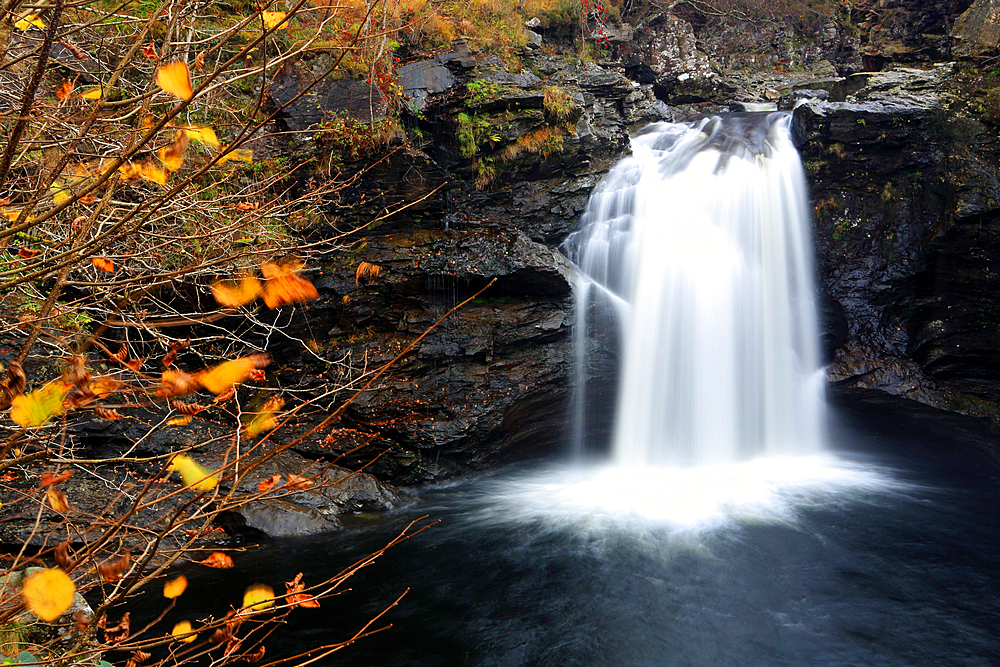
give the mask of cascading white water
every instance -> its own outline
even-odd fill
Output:
[[[567,251],[582,271],[577,290],[577,355],[588,353],[582,338],[594,313],[591,302],[613,313],[620,349],[620,382],[612,445],[614,461],[621,465],[700,465],[736,462],[758,456],[814,453],[821,448],[823,403],[805,179],[800,160],[790,138],[788,113],[719,115],[684,124],[654,124],[632,139],[633,155],[619,163],[595,191],[584,214],[582,228],[567,241]],[[582,389],[578,391],[578,425],[584,410]],[[577,358],[577,372],[582,375],[587,365],[585,356]]]

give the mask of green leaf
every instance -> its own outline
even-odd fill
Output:
[[[28,651],[24,650],[19,653],[17,657],[17,664],[23,664],[36,663],[40,661],[35,655]]]

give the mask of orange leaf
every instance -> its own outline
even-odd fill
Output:
[[[145,358],[136,358],[130,360],[123,365],[134,372],[139,371],[143,362]]]
[[[311,487],[315,483],[311,479],[295,474],[288,474],[288,481],[284,488],[292,490],[305,490]]]
[[[171,426],[184,426],[190,424],[193,420],[192,416],[186,415],[181,416],[172,418],[167,420],[166,425]]]
[[[24,259],[29,259],[41,254],[41,250],[37,250],[21,247],[18,251],[18,256]]]
[[[281,482],[281,474],[277,473],[267,479],[262,481],[258,485],[258,492],[265,493],[276,487]]]
[[[163,596],[170,599],[178,598],[186,590],[187,584],[187,579],[183,574],[171,580],[164,583]]]
[[[46,496],[51,507],[55,511],[64,513],[69,511],[69,505],[65,493],[51,486],[46,488]]]
[[[41,474],[39,483],[41,487],[46,487],[55,485],[65,481],[71,477],[74,472],[71,470],[65,470],[64,472],[58,473],[47,471]]]
[[[305,608],[320,608],[319,602],[315,597],[301,593],[306,586],[301,582],[303,574],[299,572],[292,581],[285,584],[287,593],[286,598],[289,605],[293,607],[298,606]]]
[[[188,66],[182,61],[176,61],[161,65],[156,74],[156,83],[162,90],[183,100],[191,100],[193,92]]]
[[[285,305],[314,299],[318,297],[318,293],[315,287],[307,280],[298,275],[301,264],[291,264],[279,265],[271,263],[264,263],[261,267],[264,277],[268,279],[263,290],[263,298],[266,305],[272,309]]]
[[[155,42],[151,40],[151,43],[142,47],[141,52],[142,56],[148,59],[154,60],[158,60],[158,56],[156,52],[156,47]]]
[[[233,568],[233,562],[231,557],[224,553],[220,552],[213,552],[209,557],[202,561],[201,564],[210,567],[222,569]]]
[[[61,85],[56,91],[56,97],[60,100],[64,100],[68,98],[71,94],[73,90],[74,86],[72,81],[65,80]]]
[[[180,130],[175,133],[174,141],[171,145],[160,148],[158,152],[158,156],[164,167],[169,172],[174,172],[180,169],[184,161],[184,155],[189,144],[188,134],[184,130]]]
[[[123,383],[110,377],[100,377],[91,381],[88,386],[90,390],[98,398],[104,398],[116,392],[123,384]]]
[[[244,381],[250,374],[253,369],[266,367],[270,362],[270,356],[265,353],[259,353],[242,358],[225,362],[197,374],[198,381],[209,391],[215,394],[221,394],[235,385]]]
[[[110,259],[102,257],[93,257],[91,260],[94,266],[99,270],[105,272],[113,273],[115,270],[113,261]]]
[[[94,408],[97,415],[106,420],[118,420],[125,418],[117,410],[99,406]]]
[[[183,415],[193,416],[207,408],[197,403],[185,403],[179,400],[174,400],[171,404],[173,408]]]
[[[231,399],[235,394],[235,387],[233,387],[228,390],[218,395],[213,399],[213,403],[219,403],[227,401]]]
[[[214,282],[211,286],[213,295],[219,304],[226,307],[238,307],[246,304],[257,298],[262,292],[261,282],[252,276],[245,276],[237,285],[226,282]]]
[[[45,622],[51,622],[57,619],[70,608],[74,600],[76,591],[75,586],[67,574],[60,569],[52,568],[33,573],[24,580],[22,587],[22,594],[29,609],[37,616]]]

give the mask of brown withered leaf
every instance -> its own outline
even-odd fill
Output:
[[[61,45],[72,53],[75,58],[79,60],[85,60],[89,59],[89,55],[79,47],[68,40],[58,40],[57,43]]]
[[[109,360],[110,360],[123,365],[125,364],[128,358],[128,351],[125,345],[122,344],[118,352],[113,354],[109,356]]]
[[[218,395],[213,399],[213,403],[221,403],[230,400],[235,394],[235,387],[233,387],[228,390]]]
[[[18,256],[23,259],[30,259],[41,254],[41,250],[30,249],[25,247],[21,247],[18,251]]]
[[[202,72],[204,65],[206,56],[206,52],[202,50],[197,56],[194,64],[196,72]]]
[[[257,651],[253,653],[244,655],[242,658],[244,660],[251,663],[259,662],[263,658],[265,654],[265,646],[261,644]]]
[[[175,350],[171,350],[163,357],[162,363],[165,368],[169,368],[177,359],[177,353]]]
[[[125,571],[127,571],[130,565],[130,552],[126,551],[123,556],[113,560],[109,559],[97,565],[97,569],[101,579],[107,582],[112,582],[120,578]]]
[[[40,477],[40,486],[47,487],[63,482],[70,478],[73,474],[73,470],[65,470],[58,473],[50,471],[43,472]]]
[[[161,375],[161,385],[157,390],[157,395],[162,398],[172,398],[185,396],[200,389],[201,385],[196,377],[184,371],[177,369],[166,369]]]
[[[95,413],[100,417],[107,420],[119,420],[125,418],[116,409],[112,409],[100,406],[94,408]]]
[[[145,358],[136,358],[130,360],[124,364],[126,367],[135,372],[139,371],[143,362],[144,362]]]
[[[313,480],[309,478],[291,473],[288,476],[288,480],[284,487],[291,490],[305,490],[313,486],[314,484]]]
[[[54,549],[53,556],[57,565],[64,570],[69,570],[74,563],[75,559],[70,556],[69,542],[64,542],[59,544]]]
[[[88,386],[89,390],[98,398],[104,398],[114,393],[125,384],[111,377],[100,377],[91,381]]]
[[[291,607],[314,608],[320,608],[319,602],[315,597],[302,593],[305,587],[302,581],[303,573],[298,573],[292,582],[286,582],[286,598],[287,602]]]
[[[147,661],[152,656],[149,652],[138,650],[132,652],[131,656],[125,664],[125,667],[135,667]]]
[[[151,40],[151,42],[149,45],[145,45],[141,48],[141,52],[142,56],[148,59],[153,60],[159,60],[158,56],[156,52],[156,47],[155,42]]]
[[[185,403],[179,400],[174,400],[171,404],[176,411],[183,415],[189,416],[193,416],[207,408],[203,406],[197,403]]]
[[[98,627],[104,631],[105,641],[108,643],[118,643],[127,639],[130,633],[130,612],[125,612],[118,624],[110,628],[106,627],[106,616],[102,616],[98,621]]]
[[[88,629],[89,625],[89,617],[82,611],[78,611],[74,618],[76,628],[78,632],[82,634]]]
[[[74,88],[73,82],[69,80],[64,80],[60,86],[55,92],[57,99],[61,101],[67,99],[71,95]]]

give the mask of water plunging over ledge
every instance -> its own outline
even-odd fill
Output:
[[[821,449],[823,402],[806,187],[802,165],[790,138],[788,113],[716,115],[685,124],[654,124],[632,138],[633,155],[616,165],[591,197],[579,230],[565,243],[569,256],[582,269],[577,288],[577,424],[583,424],[583,376],[586,366],[588,324],[610,320],[617,336],[621,370],[612,446],[614,463],[627,466],[724,464],[766,455],[810,454]],[[582,425],[576,431],[578,449],[586,450]]]

